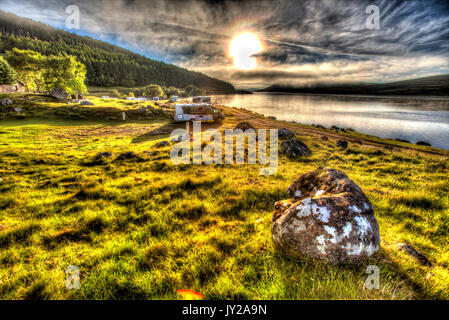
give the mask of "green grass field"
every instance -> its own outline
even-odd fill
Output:
[[[280,153],[279,168],[274,176],[259,176],[259,165],[173,165],[168,157],[171,146],[158,148],[154,144],[167,139],[174,128],[182,126],[172,124],[170,106],[154,106],[154,111],[148,114],[136,112],[143,103],[89,97],[96,105],[77,108],[37,96],[9,95],[22,110],[19,114],[1,106],[0,138],[0,299],[178,299],[177,289],[191,289],[202,293],[206,299],[449,299],[449,151],[369,137],[355,132],[339,132],[268,119],[245,110],[223,107],[226,117],[219,129],[231,128],[243,118],[259,128],[289,128],[313,150],[311,156],[290,160]],[[288,198],[286,188],[298,176],[320,166],[342,170],[361,187],[373,204],[382,239],[380,251],[361,266],[334,266],[314,261],[296,261],[273,249],[270,228],[274,202]],[[398,242],[408,243],[425,254],[435,266],[431,268],[419,265],[413,258],[398,250]],[[377,265],[380,270],[380,289],[367,290],[364,285],[367,265]],[[65,269],[71,265],[80,266],[80,290],[67,290]],[[132,150],[139,158],[115,161],[117,155]],[[335,147],[335,142],[343,137],[350,142],[347,150]],[[95,154],[104,151],[115,153],[113,158],[95,159]],[[127,120],[121,120],[122,111],[127,112]]]

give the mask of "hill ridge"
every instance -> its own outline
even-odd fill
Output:
[[[449,91],[449,74],[445,74],[397,81],[386,83],[364,83],[364,82],[337,84],[319,84],[308,86],[296,87],[287,85],[275,84],[257,91],[262,92],[280,92],[295,93],[340,94],[353,94],[376,95],[440,95],[447,96]]]

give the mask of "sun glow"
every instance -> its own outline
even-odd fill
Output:
[[[234,60],[234,66],[237,68],[247,70],[254,68],[257,64],[256,59],[253,55],[259,53],[263,48],[260,42],[254,34],[248,33],[242,33],[233,38],[231,42],[229,50],[229,54]]]

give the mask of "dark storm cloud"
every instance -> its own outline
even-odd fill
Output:
[[[447,58],[449,54],[449,5],[444,1],[409,1],[295,0],[267,1],[259,0],[237,1],[139,1],[111,0],[89,1],[63,0],[0,0],[3,9],[60,27],[64,27],[66,6],[72,4],[79,5],[81,16],[81,32],[92,35],[100,39],[116,43],[148,56],[198,70],[233,81],[238,85],[239,81],[282,79],[286,81],[340,75],[360,79],[388,79],[393,75],[407,75],[448,72]],[[264,43],[264,50],[256,55],[259,67],[250,73],[227,70],[232,62],[227,53],[230,40],[235,34],[247,30],[255,32]],[[369,14],[365,12],[367,5],[377,5],[380,9],[380,30],[366,29],[365,22]],[[299,66],[308,70],[298,70]],[[300,75],[312,75],[307,78]]]

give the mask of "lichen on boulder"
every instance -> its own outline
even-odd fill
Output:
[[[313,259],[324,260],[333,264],[359,263],[376,252],[379,248],[380,240],[378,224],[374,216],[373,206],[360,187],[356,184],[342,171],[320,167],[315,170],[302,175],[287,188],[292,199],[276,202],[272,222],[272,238],[276,246],[281,248],[291,255],[299,258],[306,257]]]

